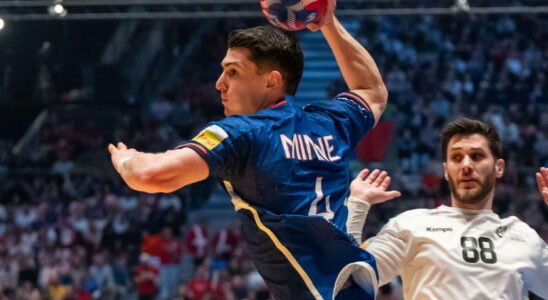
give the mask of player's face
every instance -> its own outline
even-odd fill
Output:
[[[494,189],[496,178],[500,178],[503,174],[504,168],[504,161],[501,159],[495,159],[490,150],[486,136],[478,134],[471,135],[456,135],[451,138],[448,144],[447,151],[447,160],[444,164],[445,177],[449,184],[451,192],[453,205],[464,208],[477,209],[489,209],[491,208]]]
[[[228,49],[227,53],[221,64],[223,71],[216,83],[216,87],[221,93],[221,97],[225,115],[228,116],[239,114],[249,115],[257,112],[268,105],[267,87],[268,83],[268,72],[264,72],[264,74],[260,74],[257,65],[249,59],[250,55],[250,50],[246,48],[237,47]]]

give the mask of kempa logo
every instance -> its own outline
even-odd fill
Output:
[[[453,229],[451,228],[432,227],[426,227],[426,231],[429,232],[452,232]]]

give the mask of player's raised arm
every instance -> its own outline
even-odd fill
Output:
[[[358,94],[367,101],[373,112],[377,123],[387,104],[388,93],[380,73],[374,60],[365,48],[351,36],[335,17],[331,15],[324,25],[320,28],[332,50],[337,61],[344,79],[349,89]]]
[[[150,193],[156,193],[160,192],[167,193],[172,192],[189,184],[200,181],[207,178],[209,174],[209,169],[204,159],[197,154],[194,150],[188,148],[178,149],[156,154],[139,152],[134,149],[129,149],[122,143],[118,143],[117,147],[111,144],[108,148],[111,155],[112,162],[116,170],[121,176],[128,186],[135,190]]]
[[[539,171],[536,174],[537,185],[540,193],[543,198],[546,205],[548,205],[548,168],[542,167],[541,167]]]

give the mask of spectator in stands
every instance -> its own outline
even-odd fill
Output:
[[[103,299],[110,299],[112,293],[112,289],[114,285],[114,279],[112,270],[111,266],[107,262],[107,258],[105,253],[96,253],[93,258],[93,263],[90,267],[90,274],[98,286],[99,293]]]
[[[188,231],[185,240],[186,248],[193,257],[194,261],[194,266],[197,267],[203,263],[207,253],[208,247],[208,234],[206,225],[208,223],[205,219],[201,219],[200,224],[193,224]]]
[[[136,266],[133,273],[134,275],[134,280],[139,297],[139,300],[154,300],[156,295],[158,292],[158,285],[160,277],[160,272],[158,268],[154,266],[151,260],[151,256],[143,252],[140,256],[140,264]]]
[[[39,290],[29,281],[23,281],[16,290],[15,295],[15,300],[39,300],[43,299]]]
[[[191,300],[202,300],[206,297],[211,293],[211,280],[209,275],[208,266],[206,265],[201,265],[197,267],[193,276],[188,283],[188,295]]]
[[[177,291],[179,276],[179,266],[182,254],[182,241],[181,241],[173,235],[173,229],[167,226],[162,229],[160,240],[160,260],[161,264],[160,269],[160,293],[159,298],[168,300],[173,298]]]

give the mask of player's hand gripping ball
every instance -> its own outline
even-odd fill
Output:
[[[268,20],[274,25],[283,29],[291,31],[295,31],[303,29],[310,23],[319,23],[325,15],[328,3],[327,0],[260,0],[262,11]]]

